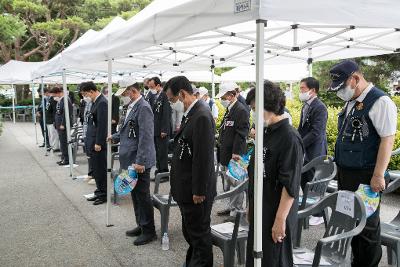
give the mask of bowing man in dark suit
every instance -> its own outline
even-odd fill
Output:
[[[174,139],[174,149],[170,172],[171,182],[171,192],[174,199],[178,204],[180,208],[182,219],[182,228],[185,239],[189,243],[189,248],[186,255],[186,267],[190,267],[213,266],[212,242],[211,238],[210,217],[213,200],[216,194],[216,185],[214,165],[214,142],[215,123],[210,110],[208,106],[194,96],[192,87],[188,79],[183,76],[178,76],[169,80],[166,85],[168,98],[172,102],[176,102],[178,99],[183,102],[185,111],[181,126]]]
[[[161,80],[157,77],[152,77],[149,82],[149,87],[153,92],[156,91],[154,103],[152,107],[153,112],[154,116],[154,137],[156,149],[156,165],[157,169],[156,173],[164,172],[168,172],[168,144],[169,138],[171,134],[171,107],[167,97],[161,86]]]
[[[303,103],[300,123],[298,129],[303,141],[305,150],[304,164],[308,163],[318,156],[325,155],[327,154],[327,148],[326,125],[328,116],[325,104],[318,98],[319,86],[319,81],[312,77],[309,77],[302,80],[300,84],[300,91],[299,98]],[[302,175],[301,186],[304,189],[306,183],[312,180],[314,173],[311,171]]]
[[[93,82],[85,82],[80,85],[80,91],[85,100],[93,103],[88,117],[86,137],[86,149],[87,153],[90,158],[89,160],[93,169],[93,176],[95,180],[97,188],[94,192],[95,196],[87,200],[94,201],[93,205],[97,205],[107,202],[107,148],[106,144],[107,134],[107,127],[108,101],[98,90],[96,86]]]
[[[60,142],[61,157],[61,161],[57,162],[60,166],[69,165],[68,145],[67,140],[66,121],[64,103],[64,99],[63,101],[64,95],[62,87],[55,87],[51,89],[51,93],[55,101],[57,101],[55,117],[54,124],[59,136]],[[68,97],[68,107],[70,112],[69,115],[70,124],[72,121],[72,103]]]
[[[154,214],[152,202],[150,194],[150,170],[155,164],[156,160],[153,133],[154,128],[153,119],[153,114],[150,106],[141,95],[140,88],[138,83],[133,83],[124,88],[119,89],[116,93],[117,96],[121,95],[122,102],[127,105],[127,109],[125,117],[121,119],[120,127],[118,132],[112,135],[109,139],[120,143],[119,158],[121,169],[126,169],[130,166],[134,167],[138,175],[138,181],[135,188],[131,192],[132,199],[137,227],[126,232],[126,236],[139,236],[133,243],[138,246],[146,244],[156,239],[154,220]]]
[[[150,79],[149,78],[145,78],[143,81],[143,83],[145,91],[145,99],[150,105],[152,107],[154,103],[155,97],[157,93],[158,92],[154,89],[149,90],[151,89],[149,87],[149,83]]]

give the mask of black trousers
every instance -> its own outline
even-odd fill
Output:
[[[132,201],[133,203],[134,213],[137,225],[142,229],[142,233],[147,234],[155,234],[154,211],[152,202],[150,194],[150,169],[146,169],[144,173],[138,175],[138,181],[135,188],[131,192]]]
[[[186,204],[180,203],[179,206],[182,218],[182,230],[185,239],[189,245],[186,256],[186,267],[208,267],[213,266],[213,256],[210,224],[211,220],[210,218],[212,206],[212,201],[206,199],[202,204]]]
[[[352,263],[352,267],[378,267],[380,261],[382,257],[380,219],[379,215],[380,213],[380,205],[375,213],[368,218],[364,230],[357,236],[353,238],[351,244],[353,256]],[[373,174],[373,170],[346,170],[338,167],[338,190],[347,190],[355,192],[360,184],[365,184],[369,185]]]
[[[43,139],[43,144],[45,144],[47,149],[48,148],[50,147],[49,138],[48,134],[47,127],[44,126],[43,120],[39,120],[39,122],[40,126]],[[45,143],[45,135],[46,136],[46,145]]]
[[[61,160],[66,161],[64,162],[69,162],[68,152],[67,135],[67,131],[65,130],[58,130],[58,133],[60,142]]]
[[[101,151],[97,152],[93,150],[91,152],[89,161],[91,161],[90,165],[92,168],[93,172],[93,177],[95,180],[97,188],[95,192],[97,196],[106,198],[107,192],[107,151],[105,147],[102,147]]]
[[[158,137],[154,137],[155,142],[156,154],[156,164],[157,170],[162,171],[168,171],[168,147],[169,135],[164,138]]]
[[[113,134],[117,132],[117,125],[119,124],[112,124],[111,127],[111,133]],[[118,147],[114,146],[116,147],[112,147],[111,150],[113,152],[118,152]]]

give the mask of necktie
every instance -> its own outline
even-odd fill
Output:
[[[306,121],[307,115],[309,108],[309,104],[307,103],[305,103],[303,107],[302,121],[302,125],[303,127]]]

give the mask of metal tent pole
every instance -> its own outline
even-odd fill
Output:
[[[313,75],[313,64],[312,51],[312,47],[308,48],[308,61],[307,59],[308,67],[308,71],[309,77],[312,77]]]
[[[16,91],[14,87],[14,84],[12,84],[12,102],[13,118],[13,122],[15,125],[16,121],[15,105],[15,101]]]
[[[212,99],[216,98],[215,97],[215,70],[214,59],[212,59],[211,71],[212,75]]]
[[[68,150],[69,164],[70,173],[70,177],[73,177],[73,164],[74,166],[72,151],[71,136],[71,132],[69,103],[69,97],[67,89],[66,76],[65,69],[63,69],[62,74],[63,87],[63,91],[64,97],[63,96],[64,106],[64,112],[66,124]]]
[[[111,162],[111,144],[109,141],[107,144],[107,170],[109,178],[107,182],[107,193],[106,214],[106,226],[108,227],[113,226],[110,221],[111,215],[111,196],[112,186],[111,181],[112,183]],[[112,59],[108,60],[108,111],[107,130],[108,134],[107,136],[111,135],[112,113]]]
[[[264,28],[267,22],[263,20],[257,20],[256,43],[256,99],[255,101],[256,105],[255,124],[256,128],[255,145],[255,155],[254,194],[254,249],[254,267],[261,267],[262,251],[262,224],[263,176],[263,133],[264,93]]]

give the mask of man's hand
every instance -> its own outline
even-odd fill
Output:
[[[62,125],[60,125],[59,129],[61,130],[65,130],[65,127]]]
[[[236,161],[239,161],[241,158],[241,156],[236,154],[232,154],[232,159]]]
[[[111,135],[107,137],[106,141],[111,143],[113,140]]]
[[[40,113],[38,111],[36,114],[37,117],[41,117]]]
[[[249,136],[254,139],[255,139],[256,130],[253,128],[250,130],[250,132]]]
[[[371,180],[370,185],[371,187],[374,192],[381,192],[385,190],[385,186],[386,186],[384,177],[380,175],[376,175],[374,174]]]
[[[97,152],[101,151],[101,146],[96,144],[95,143],[94,150]]]
[[[206,197],[205,196],[201,196],[193,195],[193,200],[194,204],[200,204],[204,201]]]
[[[112,124],[116,124],[116,120],[112,119],[111,123],[112,121]]]
[[[161,135],[161,138],[164,138],[168,135],[165,133],[161,133],[160,137]]]
[[[133,164],[133,166],[136,172],[139,173],[144,173],[145,169],[145,166],[140,165],[136,164]]]

